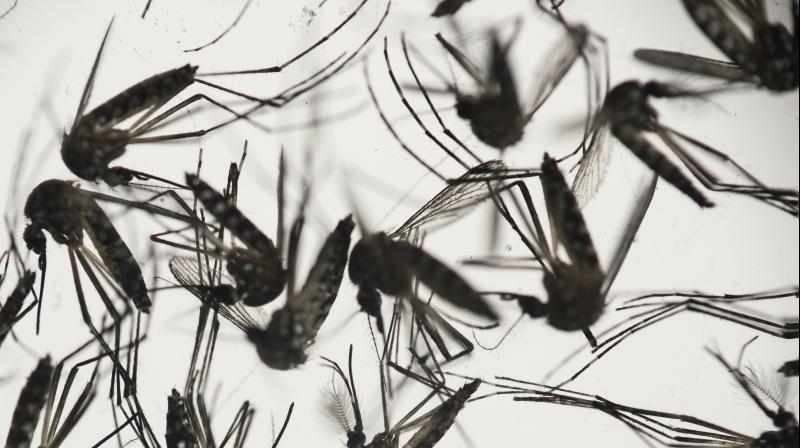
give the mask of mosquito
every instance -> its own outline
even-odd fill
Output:
[[[466,181],[447,186],[431,199],[395,230],[390,233],[381,232],[365,235],[355,244],[351,253],[348,271],[351,281],[359,288],[357,300],[362,310],[374,318],[380,334],[385,332],[381,309],[381,293],[397,297],[410,304],[419,323],[431,337],[446,360],[454,360],[471,352],[473,348],[471,342],[448,323],[434,308],[418,297],[413,286],[414,278],[449,303],[492,321],[496,321],[498,316],[485,300],[456,272],[415,244],[426,233],[445,226],[466,215],[484,200],[492,196],[492,184],[497,182],[470,182]],[[498,161],[489,161],[466,172],[461,179],[482,178],[485,174],[503,170],[505,165]],[[450,353],[437,328],[441,327],[458,340],[464,350],[455,354]],[[366,227],[362,222],[359,227],[364,231]]]
[[[793,29],[791,33],[783,24],[770,22],[767,17],[766,2],[762,1],[734,0],[730,1],[716,0],[683,0],[683,4],[692,19],[700,29],[727,57],[729,61],[719,60],[678,52],[653,49],[637,49],[633,55],[642,61],[662,67],[735,82],[751,83],[779,93],[796,89],[800,83],[800,62],[798,44],[798,1],[792,1]],[[742,24],[746,29],[742,30],[738,23]]]
[[[163,72],[138,83],[85,114],[101,55],[111,28],[110,24],[104,36],[85,87],[70,131],[63,136],[61,150],[62,160],[73,173],[84,180],[104,182],[111,186],[128,185],[133,179],[146,180],[153,179],[179,188],[183,185],[150,174],[122,167],[109,167],[109,164],[124,154],[129,144],[162,142],[199,137],[241,119],[245,119],[258,126],[248,117],[264,107],[280,108],[329,79],[344,68],[366,45],[382,24],[389,10],[390,1],[378,25],[361,45],[352,54],[343,53],[322,69],[271,98],[258,98],[197,78],[198,67],[190,64]],[[208,128],[196,131],[153,136],[149,135],[158,125],[195,102],[204,100],[233,114],[234,118]],[[185,89],[195,82],[245,99],[255,104],[247,111],[241,114],[204,94],[196,94],[152,118],[151,117]],[[333,31],[299,54],[281,65],[269,69],[234,72],[209,73],[205,76],[255,73],[278,73],[301,58],[326,41],[355,16],[368,0],[364,1],[341,23]],[[139,113],[143,113],[128,129],[118,129],[117,125]]]
[[[29,222],[22,236],[28,248],[39,255],[39,267],[42,273],[38,305],[41,310],[44,281],[47,266],[45,229],[55,242],[67,247],[77,298],[84,322],[109,355],[125,383],[127,393],[133,392],[135,385],[118,358],[120,343],[120,328],[124,319],[133,312],[128,302],[124,301],[125,309],[121,314],[116,308],[101,282],[96,271],[111,280],[110,284],[119,296],[130,300],[140,313],[149,313],[151,302],[138,263],[104,211],[99,207],[90,194],[65,181],[52,179],[41,183],[31,191],[26,201],[24,213]],[[85,299],[77,263],[89,278],[113,321],[114,337],[114,350],[110,348],[99,331],[93,322]],[[84,245],[84,232],[88,235],[96,251],[97,256]],[[136,328],[138,335],[140,314],[138,314]],[[37,330],[40,315],[37,314]]]
[[[501,213],[528,248],[544,270],[543,283],[549,299],[545,304],[536,296],[505,292],[483,292],[487,294],[499,295],[502,300],[516,300],[522,310],[520,317],[508,331],[526,315],[533,318],[546,317],[549,325],[561,331],[582,331],[592,346],[597,342],[589,329],[604,313],[606,297],[623,263],[636,235],[654,194],[657,180],[654,175],[637,200],[606,272],[601,268],[592,240],[580,209],[554,159],[545,153],[540,178],[552,234],[551,249],[549,246],[530,194],[526,187],[522,192],[530,220],[525,222],[531,237],[526,236],[516,223],[505,204],[501,203]],[[562,245],[570,261],[560,258],[557,251]],[[517,209],[522,210],[517,200],[513,197]],[[495,347],[507,336],[507,332]]]
[[[348,357],[348,374],[333,360],[323,357],[328,366],[343,383],[346,393],[336,388],[336,383],[333,379],[325,405],[333,419],[347,432],[347,448],[391,448],[400,446],[400,436],[415,429],[417,430],[403,446],[405,448],[433,448],[450,428],[467,401],[477,390],[481,383],[480,380],[473,380],[452,393],[449,397],[436,407],[418,417],[414,418],[424,405],[439,392],[442,386],[437,387],[425,398],[411,409],[404,417],[390,427],[387,406],[387,388],[381,366],[381,396],[383,408],[384,430],[374,436],[369,444],[365,433],[352,368],[353,351],[351,344]],[[352,411],[353,421],[347,416]]]
[[[605,42],[602,37],[590,31],[586,26],[567,23],[560,15],[548,12],[564,26],[566,34],[550,53],[550,59],[556,62],[550,65],[523,105],[521,103],[508,56],[509,51],[519,33],[520,23],[515,24],[513,37],[503,45],[495,30],[489,34],[491,54],[486,74],[460,50],[439,33],[434,36],[445,50],[478,86],[478,92],[470,94],[459,91],[458,87],[440,76],[447,86],[446,90],[456,96],[456,109],[458,116],[469,122],[473,134],[484,143],[502,151],[521,140],[526,126],[578,59],[582,60],[587,69],[587,77],[590,103],[593,98],[602,98],[608,82],[600,67],[605,66]],[[427,92],[423,91],[427,101]],[[594,109],[590,104],[590,113]]]
[[[14,258],[14,263],[17,273],[18,281],[14,288],[0,309],[0,348],[13,326],[27,314],[38,302],[34,288],[36,273],[25,268],[14,241],[13,235],[9,235],[11,246],[10,250],[5,253],[6,258],[5,262],[3,275],[0,279],[0,286],[5,281],[8,275],[8,264],[11,258]],[[34,297],[34,301],[23,309],[25,299],[32,293]],[[1,264],[4,257],[0,257]]]
[[[56,398],[65,363],[91,345],[93,339],[80,346],[62,359],[54,367],[49,355],[40,359],[21,392],[12,419],[6,447],[27,448],[31,445],[40,416],[44,416],[39,444],[40,448],[55,448],[60,447],[78,423],[94,400],[96,393],[95,388],[100,362],[108,354],[101,354],[78,362],[71,368],[61,389],[61,395]],[[86,384],[62,418],[72,386],[81,368],[93,365],[94,367]],[[141,425],[143,421],[138,413],[134,413],[124,424],[118,427],[94,446],[99,446],[127,426]]]
[[[713,317],[783,339],[796,339],[800,337],[800,324],[797,320],[780,322],[764,318],[736,307],[742,303],[757,303],[762,301],[788,299],[800,297],[800,290],[795,289],[741,294],[725,294],[717,295],[694,291],[683,292],[679,291],[660,293],[653,293],[626,300],[617,310],[643,310],[606,330],[599,336],[604,336],[620,326],[624,327],[604,339],[592,349],[593,358],[558,386],[562,386],[574,380],[627,338],[657,323],[671,318],[685,311],[689,311]],[[578,353],[574,352],[558,365],[562,365]]]
[[[582,205],[588,203],[600,185],[609,156],[610,145],[605,142],[608,132],[631,150],[643,163],[701,207],[711,207],[715,204],[672,162],[657,149],[646,137],[647,132],[656,134],[675,154],[691,173],[706,189],[749,196],[773,206],[794,216],[799,216],[800,196],[797,190],[768,188],[735,161],[722,152],[689,136],[660,123],[657,112],[649,103],[649,98],[701,98],[711,92],[690,91],[674,85],[652,81],[643,84],[637,81],[627,81],[617,85],[608,94],[597,120],[594,124],[592,143],[583,155],[573,188]],[[749,181],[749,185],[725,183],[686,150],[681,141],[730,166],[741,177]]]

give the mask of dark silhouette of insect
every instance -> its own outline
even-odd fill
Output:
[[[756,303],[769,300],[791,299],[800,297],[800,290],[795,289],[742,294],[728,294],[716,295],[694,291],[686,292],[679,291],[660,293],[652,293],[627,300],[616,310],[640,310],[635,314],[599,334],[602,338],[621,326],[620,330],[604,338],[592,350],[592,359],[561,383],[559,387],[572,381],[582,374],[627,338],[657,323],[672,318],[685,310],[717,318],[773,336],[784,339],[796,339],[800,337],[800,324],[795,317],[794,321],[781,322],[773,321],[736,307],[742,303]],[[559,364],[559,368],[578,353],[574,352]]]
[[[43,291],[44,281],[47,266],[45,229],[54,241],[67,247],[78,302],[84,322],[112,360],[114,370],[124,382],[126,394],[135,394],[135,386],[126,368],[119,362],[120,330],[124,319],[133,313],[127,301],[123,301],[126,309],[120,314],[99,279],[96,270],[100,270],[113,280],[115,292],[120,296],[129,299],[140,312],[148,313],[151,303],[138,263],[104,211],[98,206],[91,194],[65,181],[51,179],[41,183],[30,192],[23,211],[29,222],[22,236],[28,248],[39,255],[39,265],[42,275],[40,290]],[[109,329],[98,330],[92,319],[85,299],[78,269],[78,262],[100,297],[113,322],[114,338],[114,350],[109,347],[102,335]],[[88,235],[99,256],[94,255],[83,243],[84,232]],[[38,304],[40,311],[43,297],[40,291]],[[137,337],[139,333],[139,325],[135,325]],[[39,319],[37,314],[37,329]]]
[[[517,22],[513,37],[505,44],[501,43],[496,31],[490,32],[489,37],[491,44],[489,64],[485,74],[459,49],[437,32],[436,37],[440,44],[479,87],[478,92],[473,94],[460,92],[455,85],[443,79],[449,92],[456,95],[456,110],[460,118],[468,121],[474,135],[484,143],[501,151],[515,144],[522,138],[525,127],[577,60],[581,58],[586,66],[589,82],[589,100],[602,98],[607,88],[607,73],[604,77],[601,67],[605,46],[604,39],[584,26],[567,23],[560,15],[548,12],[564,26],[567,34],[551,53],[549,59],[556,62],[549,65],[528,99],[521,105],[512,69],[508,59],[508,53],[519,31]],[[594,113],[596,108],[589,104],[589,113]]]
[[[467,401],[476,391],[481,384],[481,380],[473,380],[452,393],[440,404],[417,418],[412,418],[428,401],[445,388],[438,384],[431,393],[395,424],[389,427],[387,405],[387,387],[381,366],[381,393],[384,421],[384,431],[377,433],[368,444],[364,431],[363,422],[353,375],[352,359],[353,352],[351,344],[348,357],[348,374],[333,360],[323,357],[327,365],[344,384],[346,393],[336,387],[336,383],[332,379],[331,388],[327,390],[325,405],[329,415],[346,431],[348,448],[396,448],[400,446],[400,435],[418,428],[408,441],[404,444],[404,448],[432,448],[437,444],[450,428]],[[350,421],[347,409],[351,409],[354,421]]]
[[[505,292],[486,292],[483,294],[497,294],[504,300],[517,300],[523,314],[535,318],[546,317],[548,325],[563,331],[583,331],[592,346],[597,342],[588,327],[595,323],[604,312],[606,297],[622,265],[649,206],[655,190],[657,177],[653,177],[634,207],[622,236],[605,273],[601,267],[590,235],[577,202],[554,160],[545,154],[540,178],[553,237],[549,246],[527,187],[521,189],[531,223],[526,222],[526,228],[531,229],[529,237],[524,234],[512,216],[507,206],[502,202],[501,213],[539,262],[544,270],[543,283],[549,299],[544,303],[536,296]],[[559,258],[557,251],[562,246],[569,257],[569,261]],[[521,210],[516,198],[512,196],[517,209]]]
[[[778,370],[782,374],[787,377],[795,377],[800,375],[800,360],[796,359],[795,360],[791,360],[784,363]]]
[[[13,235],[9,235],[11,243],[11,248],[0,259],[0,264],[3,264],[2,260],[5,256],[4,272],[0,279],[0,287],[8,277],[8,265],[11,259],[14,258],[14,263],[17,273],[18,280],[16,285],[0,308],[0,348],[13,326],[27,314],[35,305],[38,301],[34,290],[33,290],[36,276],[35,272],[26,269],[17,249],[16,244],[13,239]],[[24,301],[31,292],[34,296],[34,302],[23,309]]]
[[[304,363],[307,357],[306,350],[311,344],[325,319],[336,297],[347,260],[351,232],[354,226],[351,218],[347,217],[339,222],[335,230],[329,235],[320,252],[303,287],[298,291],[289,290],[286,305],[274,313],[268,325],[264,324],[258,309],[249,310],[240,303],[218,305],[220,313],[235,325],[244,331],[255,346],[262,361],[271,368],[285,370],[294,368]],[[201,283],[195,274],[196,268],[192,268],[190,259],[183,257],[175,257],[170,260],[170,270],[181,284],[190,287]],[[198,291],[199,296],[204,296],[203,291]]]
[[[43,416],[41,436],[38,446],[42,448],[57,448],[62,444],[79,422],[95,398],[96,392],[95,388],[100,361],[108,355],[103,353],[75,363],[70,369],[66,379],[61,387],[60,396],[57,389],[61,383],[63,369],[68,361],[93,344],[94,340],[89,340],[70,353],[53,366],[50,356],[41,358],[22,389],[12,419],[6,445],[7,447],[28,448],[31,444],[39,419]],[[136,424],[142,425],[145,421],[137,400],[131,406],[137,408],[125,422],[93,446],[99,446],[127,426]],[[89,378],[77,397],[71,399],[71,405],[67,406],[69,394],[81,368],[95,364]]]
[[[472,0],[441,0],[437,5],[431,15],[434,17],[451,16],[458,12],[467,2]]]
[[[344,68],[363,48],[377,31],[388,13],[389,3],[386,12],[378,25],[363,43],[351,54],[344,53],[320,70],[275,96],[268,98],[258,98],[197,78],[198,67],[189,64],[153,76],[134,85],[85,114],[102,51],[111,27],[110,23],[95,60],[70,131],[63,137],[61,151],[62,158],[65,164],[74,174],[83,179],[93,181],[101,180],[111,186],[129,184],[134,178],[142,180],[154,179],[178,187],[183,185],[150,174],[121,167],[109,167],[110,163],[123,155],[128,144],[160,142],[199,137],[243,118],[258,126],[248,117],[264,107],[280,108],[329,79]],[[152,136],[147,136],[157,125],[195,102],[204,100],[233,114],[234,118],[208,128],[196,131]],[[235,95],[254,103],[247,111],[241,114],[204,94],[196,94],[151,119],[149,118],[185,89],[196,82]],[[275,73],[292,64],[319,46],[354,17],[367,0],[364,0],[333,32],[282,65],[269,69],[234,72],[209,73],[205,76],[256,73]],[[142,112],[145,112],[127,129],[117,129],[115,125]]]
[[[747,195],[771,205],[794,216],[798,215],[800,196],[796,190],[769,188],[724,153],[660,123],[657,112],[649,103],[649,98],[700,98],[709,92],[690,91],[673,85],[652,81],[643,84],[637,81],[626,81],[615,86],[608,94],[594,127],[593,145],[584,153],[573,188],[581,203],[586,204],[599,187],[609,156],[605,137],[608,132],[621,142],[652,170],[702,207],[710,207],[714,205],[677,166],[661,153],[646,137],[645,133],[653,133],[669,147],[697,180],[708,190]],[[738,176],[748,181],[750,185],[725,183],[693,157],[679,141],[686,142],[704,153],[732,167]]]
[[[798,1],[793,1],[791,6],[794,21],[792,33],[782,24],[769,22],[766,9],[766,2],[739,0],[684,0],[683,4],[692,19],[700,29],[728,58],[731,62],[713,59],[677,52],[652,49],[639,49],[633,54],[642,61],[663,67],[731,81],[752,83],[777,92],[795,90],[800,83],[800,48],[798,44]],[[744,25],[744,32],[737,23]]]
[[[351,281],[359,288],[357,300],[362,310],[376,319],[376,325],[381,333],[385,332],[381,309],[381,293],[397,297],[409,304],[419,322],[431,337],[446,360],[453,360],[470,352],[473,348],[471,342],[450,325],[434,308],[416,296],[413,285],[414,278],[452,305],[493,321],[497,320],[497,315],[483,298],[456,272],[415,244],[425,233],[445,226],[462,217],[471,211],[484,200],[493,196],[492,185],[498,185],[498,181],[465,181],[447,186],[418,210],[397,229],[389,234],[382,232],[364,235],[354,246],[350,256],[348,271]],[[462,175],[462,179],[482,179],[486,174],[503,170],[504,164],[498,161],[490,161],[473,168]],[[450,353],[436,327],[441,327],[449,334],[457,339],[463,350],[455,355]],[[359,226],[364,231],[364,223]]]

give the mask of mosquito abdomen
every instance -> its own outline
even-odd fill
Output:
[[[723,10],[716,2],[704,0],[683,0],[684,5],[690,15],[697,25],[720,50],[743,69],[747,74],[757,74],[757,66],[756,59],[751,51],[752,45],[747,38],[727,16]]]
[[[267,328],[263,330],[254,329],[247,335],[256,346],[260,359],[271,368],[282,370],[292,369],[304,363],[307,358],[305,351],[312,343],[336,299],[346,266],[351,233],[354,227],[352,217],[348,216],[340,221],[334,231],[329,235],[309,273],[308,278],[302,289],[296,294],[292,291],[288,291],[289,297],[285,306],[274,313]]]
[[[6,443],[6,448],[29,448],[42,410],[47,400],[52,375],[54,370],[50,357],[46,356],[40,360],[22,388],[12,419]]]
[[[168,398],[168,408],[166,418],[166,426],[165,439],[167,448],[194,448],[199,446],[192,430],[191,423],[188,417],[186,409],[185,401],[181,395],[174,388]]]
[[[474,393],[480,385],[481,381],[477,379],[463,386],[444,402],[425,424],[420,428],[404,446],[404,448],[433,448],[438,441],[443,437],[455,421],[458,414],[463,408],[465,403]]]
[[[95,202],[89,201],[83,215],[88,231],[96,250],[118,284],[139,310],[148,314],[151,304],[139,265],[128,247],[122,239],[106,214]]]
[[[652,145],[646,138],[642,136],[639,129],[633,126],[625,124],[612,125],[612,133],[644,163],[661,177],[687,195],[701,207],[711,207],[715,204],[707,199],[703,193],[697,189],[691,181],[681,172],[679,168],[656,149]]]
[[[25,299],[30,292],[35,282],[35,273],[31,271],[26,270],[18,281],[17,285],[3,305],[2,309],[0,309],[0,347],[11,328],[13,323],[21,309]]]
[[[194,76],[198,67],[186,63],[184,66],[157,74],[134,85],[113,97],[90,112],[79,118],[78,127],[79,132],[97,132],[107,129],[132,116],[165,100],[172,98],[194,82]]]
[[[556,223],[555,230],[558,235],[558,239],[564,246],[573,264],[581,269],[590,270],[599,270],[599,263],[593,242],[580,209],[573,193],[567,184],[554,159],[545,154],[542,166],[541,182],[548,207],[548,211],[557,215],[550,218]]]

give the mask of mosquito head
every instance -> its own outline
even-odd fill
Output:
[[[366,440],[366,436],[361,429],[354,428],[353,430],[347,432],[347,448],[361,448],[365,446]]]
[[[631,80],[619,84],[609,91],[604,102],[602,113],[604,120],[613,124],[626,124],[633,125],[642,129],[649,129],[657,119],[657,112],[648,103],[648,96],[666,96],[660,94],[666,84],[652,82],[642,85],[639,81]]]
[[[523,296],[521,295],[515,298],[522,312],[532,318],[539,318],[544,317],[547,313],[547,307],[540,299],[534,296]]]
[[[27,225],[23,233],[23,239],[27,248],[38,255],[42,255],[46,250],[46,238],[42,228],[37,222],[32,222]]]
[[[779,409],[775,414],[773,418],[773,424],[777,427],[783,429],[781,430],[792,429],[797,430],[798,423],[796,418],[794,414],[784,409]]]

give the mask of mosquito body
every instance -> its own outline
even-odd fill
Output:
[[[602,173],[608,160],[608,145],[603,143],[605,133],[609,132],[655,173],[691,199],[701,207],[711,207],[715,204],[672,162],[657,149],[646,136],[646,132],[655,134],[671,149],[697,180],[710,190],[747,195],[776,207],[794,216],[798,215],[798,191],[775,189],[766,186],[725,154],[697,140],[672,129],[660,123],[657,112],[649,103],[650,98],[698,98],[702,92],[689,91],[669,84],[652,81],[643,84],[637,81],[627,81],[617,85],[608,93],[594,129],[596,145],[591,146],[584,154],[573,188],[583,205],[593,196],[602,180]],[[680,144],[681,139],[707,154],[733,167],[739,176],[748,180],[752,185],[731,184],[720,181],[717,176],[707,169]]]
[[[534,296],[502,292],[485,293],[498,295],[505,300],[516,300],[524,313],[533,318],[546,317],[548,324],[554,328],[564,331],[583,331],[593,346],[596,342],[589,329],[603,314],[607,295],[620,269],[647,210],[655,190],[656,178],[652,179],[645,191],[638,199],[607,271],[601,268],[591,237],[577,202],[558,167],[555,160],[545,154],[540,177],[548,215],[551,225],[552,242],[549,246],[527,188],[522,190],[534,231],[531,239],[524,235],[511,216],[507,207],[502,203],[501,213],[544,268],[543,283],[548,296],[546,304]],[[558,258],[557,247],[564,247],[570,261]]]
[[[380,232],[363,236],[353,247],[348,268],[350,280],[359,288],[357,299],[362,311],[375,318],[380,333],[385,332],[381,310],[381,293],[407,300],[448,361],[468,353],[473,349],[472,344],[445,321],[442,316],[417,296],[413,287],[415,279],[452,305],[469,311],[484,318],[496,321],[498,316],[483,298],[455,271],[413,243],[425,233],[446,226],[470,212],[483,201],[491,197],[493,186],[500,186],[498,181],[476,181],[489,173],[502,170],[506,165],[498,161],[488,161],[469,170],[459,178],[464,181],[448,185],[424,205],[392,233]],[[461,353],[451,355],[437,334],[435,326],[442,326],[460,342],[464,349]]]
[[[82,254],[85,250],[83,243],[84,232],[88,234],[103,263],[105,269],[133,303],[137,309],[145,313],[149,312],[151,303],[139,265],[104,211],[99,207],[91,196],[66,181],[51,179],[41,183],[31,191],[25,203],[24,214],[30,221],[24,232],[24,238],[28,248],[40,256],[40,268],[46,261],[46,241],[43,230],[47,231],[58,244],[66,245],[77,254]]]
[[[791,33],[783,24],[769,22],[765,2],[753,2],[742,0],[723,1],[683,0],[684,7],[699,28],[728,58],[730,62],[705,58],[683,53],[650,49],[639,49],[633,54],[639,59],[655,65],[730,81],[753,83],[773,91],[780,92],[797,89],[800,82],[800,62],[797,31],[798,15],[797,1],[792,2],[794,28]],[[736,22],[742,23],[747,29],[743,31]]]
[[[23,311],[24,300],[33,290],[36,275],[33,271],[24,270],[17,283],[14,289],[3,304],[2,309],[0,309],[0,346],[1,346],[14,324],[21,319],[30,307]]]
[[[306,350],[311,345],[337,296],[346,265],[351,233],[354,226],[352,219],[348,217],[340,221],[323,245],[304,285],[299,291],[288,291],[288,296],[285,306],[274,313],[268,325],[263,324],[259,309],[249,310],[239,302],[232,305],[215,303],[221,314],[245,332],[258,351],[260,359],[269,367],[281,370],[293,369],[307,360]],[[180,284],[190,289],[195,288],[197,297],[203,300],[212,301],[194,285],[201,284],[192,265],[192,260],[184,257],[174,257],[170,261],[170,269]]]
[[[344,53],[323,68],[275,96],[268,98],[259,98],[208,82],[197,77],[198,66],[189,64],[157,74],[134,85],[85,114],[101,55],[111,27],[107,29],[97,54],[70,131],[64,135],[61,148],[62,159],[67,167],[80,178],[91,181],[102,181],[111,186],[128,185],[134,178],[142,180],[154,179],[178,187],[182,185],[150,174],[121,167],[109,167],[110,163],[123,155],[130,144],[162,142],[199,137],[243,118],[260,127],[248,117],[263,107],[280,108],[329,79],[344,68],[347,63],[353,59],[377,31],[388,13],[389,3],[386,12],[375,29],[358,49],[351,54]],[[161,123],[190,105],[202,99],[216,107],[231,113],[235,117],[206,129],[188,132],[152,136],[148,134]],[[248,110],[241,114],[205,94],[195,94],[151,119],[148,119],[195,82],[239,97],[253,104]],[[206,75],[224,75],[280,72],[326,41],[353,18],[368,0],[363,0],[359,6],[329,34],[296,56],[279,66],[249,71],[211,73]],[[143,113],[127,130],[114,127],[139,113]]]
[[[12,419],[8,436],[6,442],[6,448],[29,448],[42,410],[48,399],[49,386],[53,372],[53,367],[50,357],[45,357],[40,360],[26,382],[20,394]]]
[[[246,217],[220,193],[196,176],[187,174],[187,184],[192,190],[203,205],[221,224],[247,246],[233,248],[226,256],[226,269],[236,281],[235,297],[247,306],[260,306],[271,302],[281,294],[287,282],[287,271],[283,264],[281,253],[272,240],[264,234]]]

